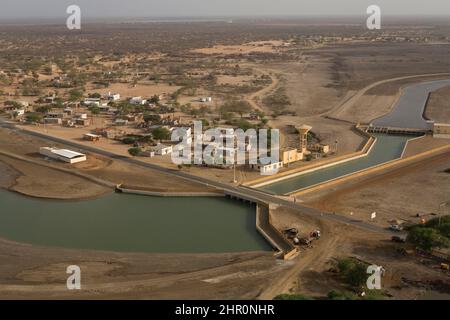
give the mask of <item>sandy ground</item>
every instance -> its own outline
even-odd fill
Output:
[[[359,220],[370,221],[370,214],[376,211],[377,217],[372,223],[383,226],[388,227],[394,219],[412,223],[417,223],[421,219],[416,217],[417,214],[425,215],[427,219],[431,217],[430,213],[439,213],[439,206],[442,202],[450,200],[450,174],[443,171],[450,167],[450,152],[428,159],[385,174],[376,175],[349,185],[338,187],[319,198],[315,195],[308,196],[305,200],[307,204],[331,212],[354,217]]]
[[[157,84],[151,83],[137,84],[135,87],[130,84],[122,83],[111,83],[108,88],[103,88],[99,89],[94,87],[88,88],[86,92],[91,93],[97,92],[103,95],[110,92],[120,93],[122,99],[127,97],[140,96],[145,99],[145,98],[149,98],[154,95],[170,94],[181,88],[176,86],[171,86],[167,84]]]
[[[384,290],[398,298],[418,298],[424,290],[403,282],[404,278],[420,282],[441,280],[448,283],[448,278],[435,268],[436,263],[426,267],[413,257],[398,257],[395,252],[398,247],[383,236],[373,234],[341,224],[321,222],[316,219],[304,217],[297,211],[281,207],[272,212],[272,218],[277,226],[297,227],[301,233],[306,233],[311,229],[319,228],[324,236],[309,248],[301,248],[299,253],[293,260],[287,261],[276,260],[271,253],[199,254],[158,254],[116,253],[44,247],[22,244],[0,239],[0,298],[37,299],[218,299],[271,299],[279,293],[297,293],[310,295],[316,297],[324,297],[330,290],[346,288],[328,270],[336,258],[354,256],[367,262],[384,266],[387,270],[387,274],[382,283]],[[82,290],[76,292],[67,290],[65,284],[67,278],[66,269],[68,265],[80,265]]]
[[[182,179],[164,174],[158,171],[139,167],[118,161],[113,161],[97,155],[88,154],[88,161],[74,165],[45,159],[38,154],[38,146],[47,146],[49,143],[33,137],[22,135],[7,129],[0,128],[0,142],[1,150],[7,152],[18,155],[37,163],[29,163],[4,156],[0,159],[21,172],[23,170],[26,176],[33,177],[28,181],[26,177],[21,177],[16,180],[15,190],[34,196],[47,197],[58,197],[58,194],[65,194],[64,197],[79,198],[96,196],[105,192],[105,186],[95,190],[87,187],[81,183],[86,180],[54,169],[62,168],[72,170],[117,184],[123,183],[129,186],[134,186],[152,191],[167,192],[201,192],[210,191],[215,192],[216,190]],[[62,186],[69,188],[68,192],[63,192]],[[43,174],[48,176],[46,180],[41,179]],[[44,188],[42,184],[49,184]],[[67,179],[68,174],[72,179]]]
[[[1,169],[0,170],[7,178],[3,177],[2,180],[6,179],[10,181],[1,185],[12,190],[27,195],[36,197],[60,199],[77,199],[94,198],[112,192],[112,190],[79,177],[49,168],[14,159],[0,155],[0,168],[7,166],[14,169],[7,172]]]
[[[281,271],[286,267],[275,260],[271,253],[202,254],[142,254],[73,250],[26,245],[0,239],[0,256],[2,257],[0,265],[0,299],[148,299],[231,299],[235,298],[254,299],[276,273]],[[66,287],[66,267],[74,264],[80,266],[82,291],[69,291]]]
[[[450,144],[450,139],[441,139],[435,138],[429,135],[415,139],[411,139],[408,143],[404,152],[403,157],[406,158],[434,149],[438,148],[443,147]]]
[[[450,87],[448,86],[435,91],[431,94],[427,106],[425,114],[426,117],[435,121],[439,123],[450,123]]]
[[[428,289],[434,289],[433,284],[439,285],[443,283],[448,286],[450,280],[449,275],[439,270],[439,263],[435,261],[426,261],[426,266],[424,260],[413,256],[405,257],[397,255],[397,250],[400,246],[391,242],[388,236],[376,234],[341,224],[310,219],[301,216],[299,212],[282,207],[271,214],[275,224],[279,227],[289,226],[298,228],[302,235],[317,228],[322,231],[322,238],[314,242],[311,248],[302,247],[297,257],[291,261],[292,267],[284,272],[279,274],[269,286],[260,294],[258,298],[269,299],[280,292],[287,293],[308,295],[314,297],[324,297],[332,290],[349,290],[329,269],[333,267],[337,258],[355,257],[370,264],[381,265],[388,271],[382,281],[382,288],[384,292],[391,295],[396,299],[416,299],[422,296],[425,292],[423,285],[428,285]]]
[[[218,45],[208,48],[203,48],[195,49],[191,50],[191,52],[204,54],[209,55],[231,55],[238,54],[261,53],[272,53],[277,52],[280,48],[289,45],[286,42],[278,40],[270,40],[268,41],[258,41],[246,43],[239,45]]]
[[[307,117],[321,114],[333,107],[340,99],[340,93],[335,89],[330,86],[333,82],[329,70],[331,63],[326,59],[315,57],[308,57],[303,60],[286,63],[274,63],[261,66],[261,70],[270,72],[282,75],[283,85],[286,90],[286,94],[289,98],[291,105],[287,106],[287,110],[295,111],[298,116],[303,117]]]

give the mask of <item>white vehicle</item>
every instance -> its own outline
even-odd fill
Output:
[[[395,224],[396,225],[391,225],[390,228],[390,230],[399,232],[402,231],[403,231],[403,227],[399,225]]]

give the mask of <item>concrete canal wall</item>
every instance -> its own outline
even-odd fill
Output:
[[[355,126],[355,128],[360,134],[364,135],[368,139],[364,145],[360,150],[353,153],[341,156],[334,158],[327,159],[323,161],[291,170],[278,174],[280,175],[263,177],[249,182],[244,184],[246,186],[250,186],[253,188],[259,188],[271,184],[312,172],[341,164],[357,159],[367,156],[370,152],[378,139],[369,134],[359,126]]]
[[[419,154],[406,158],[397,159],[389,161],[379,165],[350,174],[349,175],[330,180],[302,190],[290,193],[289,196],[299,196],[316,191],[318,191],[347,181],[353,179],[370,174],[371,174],[387,169],[397,166],[408,164],[418,160],[450,151],[450,144],[448,145],[442,146]]]
[[[121,185],[115,186],[117,192],[129,194],[142,195],[160,197],[222,197],[226,196],[222,193],[206,192],[160,192],[154,191],[144,190],[129,188],[125,186]]]
[[[250,202],[256,204],[256,228],[261,235],[270,243],[273,248],[277,250],[276,256],[286,260],[290,258],[298,252],[297,248],[272,224],[271,219],[270,211],[271,209],[270,204],[260,201],[250,197],[228,191],[226,191],[225,196],[235,199]]]

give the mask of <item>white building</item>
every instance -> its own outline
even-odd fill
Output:
[[[212,97],[201,97],[199,100],[199,101],[204,103],[208,102],[212,102]]]
[[[128,101],[132,104],[137,105],[143,105],[147,103],[147,100],[143,99],[141,98],[143,97],[138,96],[137,97],[133,97]]]
[[[173,149],[173,147],[171,146],[160,144],[157,145],[157,146],[152,149],[152,151],[157,155],[159,155],[163,156],[172,153]]]
[[[258,164],[253,164],[249,166],[252,168],[252,169],[260,171],[260,174],[263,175],[268,175],[277,173],[282,167],[283,169],[283,162],[279,162],[273,163],[263,164],[258,162]],[[263,159],[260,161],[262,162],[265,160]]]
[[[121,96],[119,93],[115,93],[109,92],[106,94],[105,95],[105,99],[112,101],[116,101],[120,100]]]
[[[128,125],[128,120],[124,119],[115,119],[114,124],[114,125],[119,126],[123,126]]]
[[[59,149],[48,147],[41,147],[40,150],[40,154],[50,158],[58,160],[72,164],[85,161],[87,160],[86,155],[81,153],[66,149]]]
[[[88,117],[87,113],[76,113],[75,117],[79,119],[87,119]]]
[[[83,105],[90,106],[95,106],[99,107],[100,105],[100,99],[98,98],[86,98],[83,103],[85,104]]]
[[[12,117],[20,117],[24,115],[25,113],[25,109],[23,108],[19,108],[21,109],[15,108],[17,109],[14,109],[9,112]]]

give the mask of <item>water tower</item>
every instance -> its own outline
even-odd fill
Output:
[[[308,133],[312,128],[313,127],[307,125],[303,125],[297,128],[298,132],[299,130],[300,140],[300,152],[303,153],[308,150],[307,149],[308,142],[307,139]]]

